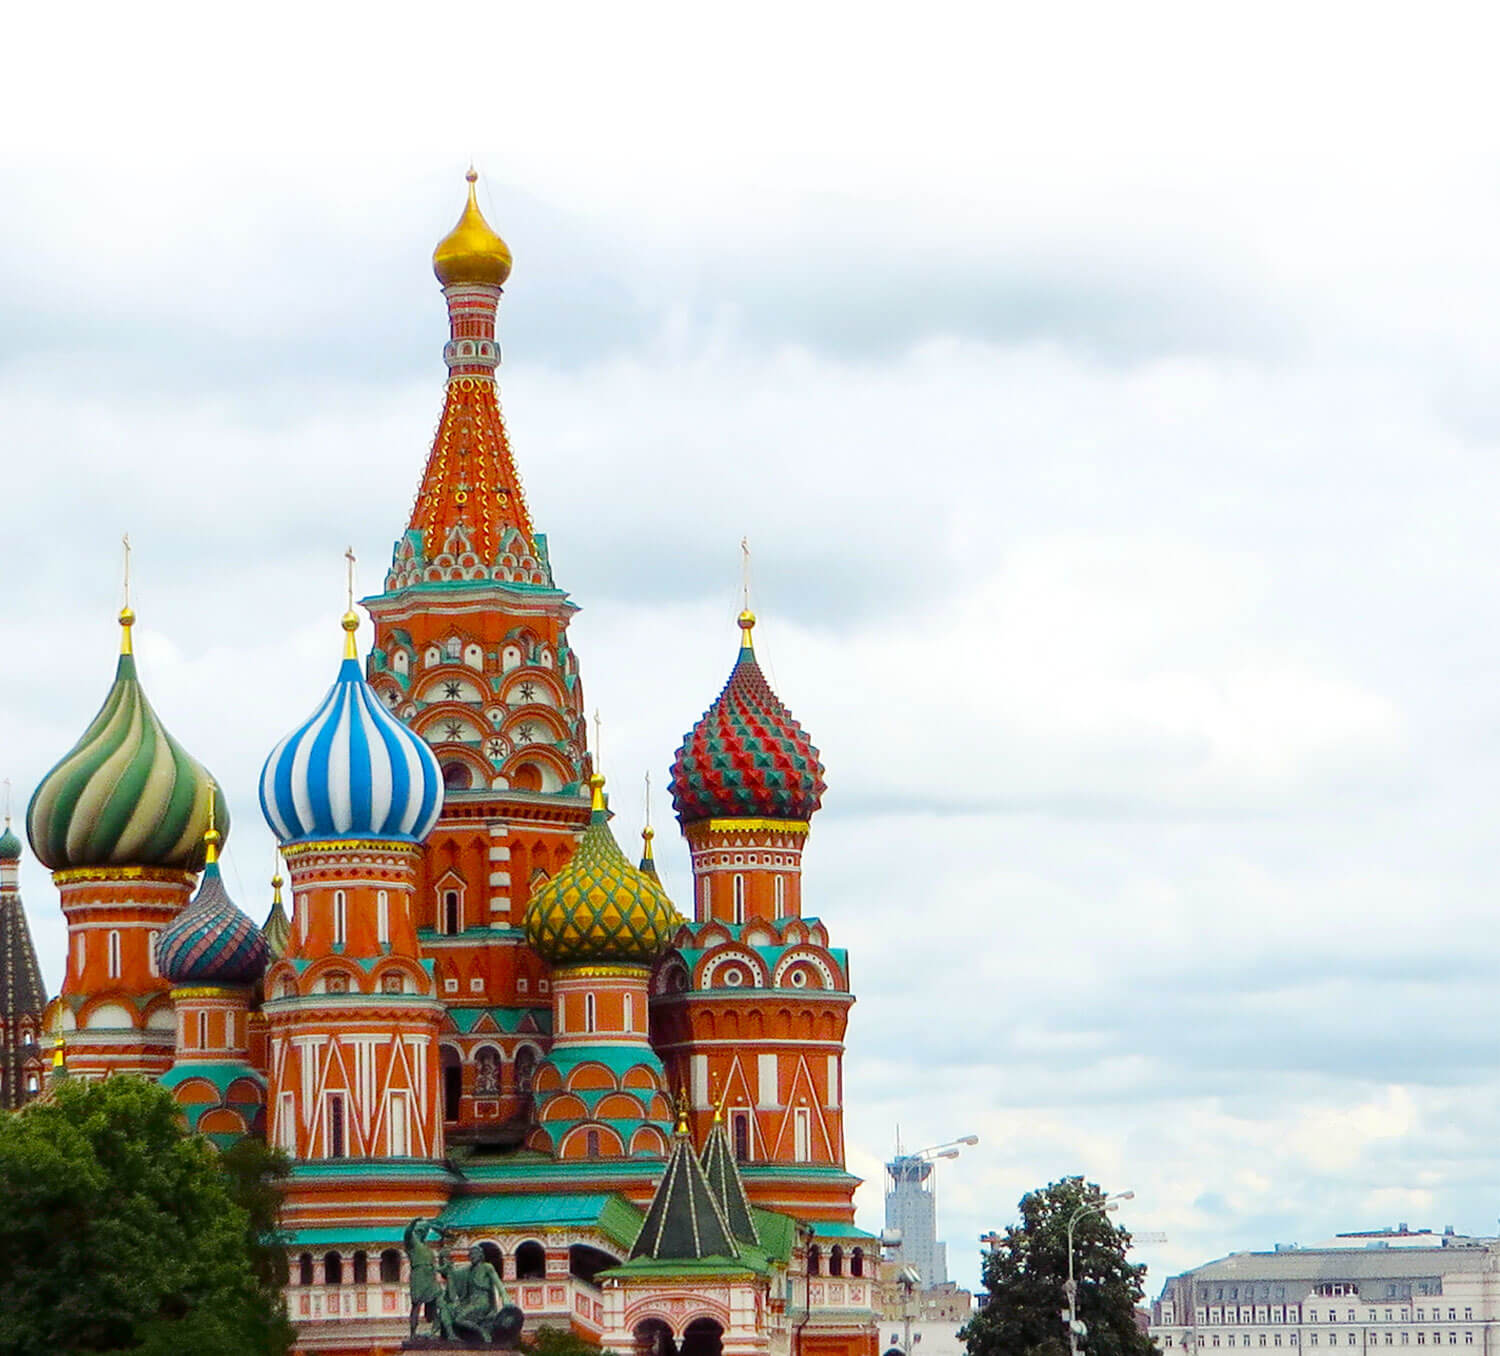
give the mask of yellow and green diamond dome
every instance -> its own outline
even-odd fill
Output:
[[[604,778],[592,777],[593,805],[590,823],[569,863],[551,879],[542,883],[533,895],[525,913],[524,924],[529,943],[552,964],[562,966],[607,962],[650,964],[667,946],[682,920],[656,878],[633,865],[621,851],[610,830],[602,792]]]

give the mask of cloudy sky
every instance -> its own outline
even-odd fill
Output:
[[[733,662],[740,536],[753,542],[760,649],[778,689],[821,746],[831,787],[807,856],[807,901],[853,954],[849,1148],[869,1226],[898,1122],[908,1147],[979,1133],[982,1140],[942,1174],[942,1224],[958,1280],[977,1279],[977,1234],[1010,1221],[1021,1192],[1070,1172],[1137,1193],[1123,1222],[1169,1240],[1140,1250],[1154,1294],[1166,1273],[1226,1252],[1398,1222],[1492,1232],[1500,1215],[1500,937],[1494,928],[1500,803],[1500,182],[1489,29],[1480,7],[1224,6],[1151,6],[763,7],[716,18],[700,6],[508,13],[402,31],[374,8],[78,14],[75,29],[21,32],[0,100],[0,401],[7,661],[0,672],[0,758],[20,806],[93,715],[114,666],[120,533],[133,536],[142,677],[167,726],[222,779],[237,817],[226,860],[238,900],[259,914],[273,857],[253,796],[265,751],[320,698],[338,662],[345,544],[374,590],[406,516],[441,400],[444,314],[427,255],[456,216],[472,154],[485,208],[517,259],[502,309],[504,409],[558,579],[583,607],[573,631],[627,833],[645,770],[657,779]],[[22,878],[47,981],[60,983],[64,931],[47,875],[29,860]],[[677,898],[687,899],[685,851],[662,850]]]

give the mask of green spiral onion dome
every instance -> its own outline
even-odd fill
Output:
[[[213,817],[224,835],[228,830],[228,807],[208,772],[169,735],[146,698],[138,679],[130,638],[135,616],[128,608],[121,612],[122,645],[114,682],[101,709],[73,749],[43,778],[28,806],[27,833],[35,855],[53,871],[130,866],[198,871],[205,863],[204,835],[210,825],[210,797],[216,802]]]
[[[665,949],[682,920],[653,873],[642,872],[625,857],[610,830],[602,792],[604,779],[596,774],[590,781],[594,793],[591,821],[568,864],[549,880],[541,883],[528,904],[523,924],[530,944],[549,962],[562,966],[609,962],[649,964]]]

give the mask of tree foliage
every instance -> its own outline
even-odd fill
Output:
[[[232,1156],[229,1171],[207,1141],[183,1132],[171,1094],[144,1078],[118,1077],[95,1083],[72,1081],[60,1085],[55,1100],[0,1118],[0,1349],[16,1356],[55,1356],[59,1353],[100,1352],[180,1356],[185,1352],[214,1352],[218,1356],[283,1356],[292,1338],[267,1240],[276,1215],[266,1174],[276,1163],[251,1149]]]
[[[1078,1344],[1085,1356],[1146,1356],[1155,1348],[1136,1325],[1135,1308],[1142,1298],[1145,1267],[1127,1262],[1130,1234],[1114,1225],[1103,1209],[1106,1195],[1098,1186],[1074,1176],[1027,1194],[1020,1202],[1020,1223],[1007,1228],[1002,1241],[984,1256],[983,1281],[990,1299],[961,1332],[970,1356],[1068,1356],[1068,1332],[1062,1316],[1067,1304],[1065,1286],[1068,1273],[1067,1225],[1074,1218],[1073,1260],[1078,1289],[1077,1312],[1087,1331]]]
[[[541,1326],[531,1337],[523,1337],[518,1344],[518,1350],[525,1356],[617,1356],[614,1352],[607,1349],[603,1351],[569,1329]]]

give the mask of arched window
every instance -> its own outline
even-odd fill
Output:
[[[449,890],[444,893],[443,902],[443,920],[442,931],[449,935],[455,935],[462,930],[462,920],[459,893],[455,890]]]
[[[749,1160],[749,1113],[742,1111],[732,1112],[732,1120],[735,1156],[737,1161],[744,1162]]]
[[[745,921],[745,879],[743,874],[736,873],[733,879],[733,923],[742,925]]]
[[[779,874],[774,879],[774,892],[776,916],[780,918],[785,916],[785,877]]]
[[[314,1282],[314,1266],[312,1254],[304,1252],[299,1256],[298,1271],[298,1284],[305,1286],[311,1286]]]
[[[294,908],[298,915],[299,922],[300,938],[303,942],[307,941],[309,922],[308,908],[305,896],[294,896]]]
[[[864,1257],[862,1248],[857,1246],[852,1251],[850,1258],[850,1265],[849,1272],[852,1277],[862,1277],[864,1273]]]
[[[830,1249],[829,1260],[829,1276],[843,1276],[843,1251],[841,1245],[836,1244]]]
[[[346,1155],[345,1132],[345,1101],[342,1093],[334,1093],[328,1095],[327,1128],[327,1158],[341,1158]]]
[[[524,1095],[531,1092],[537,1061],[536,1051],[531,1046],[523,1046],[516,1053],[514,1064],[515,1086],[517,1093]]]
[[[461,659],[462,649],[462,643],[459,637],[455,635],[448,638],[445,648],[445,656],[448,660],[455,661]]]
[[[585,1031],[591,1033],[597,1031],[597,1017],[596,996],[592,993],[587,993],[585,997]]]
[[[352,1265],[352,1282],[357,1285],[365,1285],[368,1280],[368,1260],[367,1253],[362,1250],[358,1250],[354,1253]]]
[[[585,1145],[586,1149],[586,1156],[591,1159],[597,1159],[600,1155],[600,1136],[597,1130],[589,1129],[586,1133]]]
[[[200,1010],[197,1015],[198,1019],[197,1026],[197,1042],[199,1050],[206,1050],[209,1045],[209,1014],[205,1011]]]
[[[85,967],[86,959],[86,934],[79,932],[75,940],[75,966],[76,972],[80,977]]]
[[[153,977],[159,977],[159,971],[157,957],[157,948],[160,932],[152,929],[148,934],[148,950],[147,948],[149,974]]]
[[[389,892],[385,890],[380,890],[377,895],[377,940],[382,945],[388,945],[390,941],[390,923]]]
[[[107,946],[108,966],[108,976],[113,979],[120,978],[122,969],[121,958],[121,945],[120,934],[118,930],[110,930],[108,934]]]
[[[462,1092],[462,1073],[461,1058],[458,1051],[452,1046],[441,1046],[440,1057],[442,1076],[444,1116],[445,1121],[455,1121],[459,1120]]]
[[[324,1280],[327,1285],[342,1285],[342,1258],[338,1252],[330,1251],[324,1257]]]
[[[546,1271],[546,1257],[545,1250],[539,1242],[529,1240],[519,1245],[515,1253],[516,1269],[516,1279],[520,1280],[544,1278]]]
[[[333,897],[333,945],[342,945],[346,943],[347,907],[347,899],[346,892],[342,890],[335,890]]]
[[[634,1031],[633,995],[627,992],[623,997],[624,1030],[628,1033]]]
[[[813,1276],[821,1274],[821,1252],[818,1244],[813,1244],[808,1247],[807,1258],[807,1274]]]
[[[401,1269],[401,1253],[392,1248],[381,1251],[379,1278],[382,1284],[399,1284]]]

